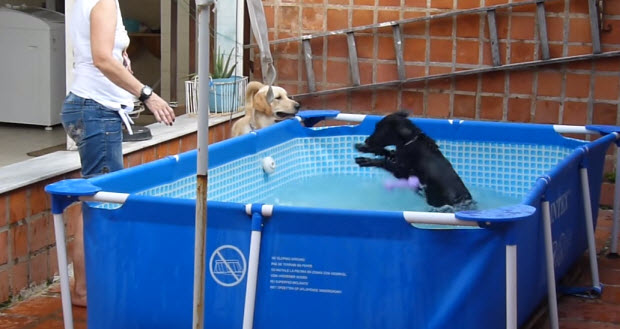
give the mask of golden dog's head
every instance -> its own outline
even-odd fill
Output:
[[[301,104],[289,98],[287,92],[284,88],[276,86],[271,87],[273,93],[269,93],[269,86],[260,84],[260,86],[256,91],[252,98],[252,105],[254,109],[254,114],[263,115],[269,117],[271,117],[277,121],[283,120],[295,116],[299,110]],[[259,87],[258,85],[251,86],[256,82],[251,82],[248,86],[248,92],[252,92],[252,88]]]

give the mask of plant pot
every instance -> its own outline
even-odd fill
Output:
[[[244,105],[245,91],[245,87],[247,83],[247,77],[237,76],[233,76],[229,78],[210,79],[209,98],[210,113],[228,113],[237,111]]]

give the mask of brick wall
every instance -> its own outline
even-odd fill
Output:
[[[577,125],[592,124],[620,125],[620,56],[606,59],[590,60],[511,71],[494,72],[415,83],[379,90],[364,90],[301,98],[302,108],[331,108],[350,113],[388,113],[402,108],[415,116],[521,122],[550,123]],[[509,3],[502,0],[263,0],[271,41],[345,28],[432,15],[445,12]],[[404,57],[408,78],[460,71],[492,64],[489,31],[486,14],[468,14],[422,22],[409,23],[402,26]],[[587,0],[558,0],[545,3],[550,56],[554,58],[593,53]],[[536,16],[536,5],[526,5],[510,9],[498,10],[496,19],[501,63],[506,64],[534,61],[542,58]],[[391,27],[355,32],[361,84],[384,82],[398,79]],[[317,91],[351,86],[346,37],[342,34],[310,40]],[[307,79],[301,44],[296,41],[271,46],[278,77],[276,83],[288,89],[291,94],[308,93]],[[605,30],[600,33],[602,52],[620,51],[620,0],[606,0],[604,12]],[[603,186],[602,205],[611,205],[613,185],[606,182]],[[605,172],[613,171],[615,150],[610,150]],[[261,79],[260,68],[255,63],[252,79]]]
[[[79,170],[30,185],[0,195],[0,304],[17,299],[22,295],[28,294],[32,290],[36,290],[46,283],[50,282],[58,272],[53,219],[50,208],[50,199],[44,190],[44,186],[60,180],[80,177]],[[196,132],[174,140],[169,141],[125,155],[124,160],[125,167],[130,167],[172,155],[195,149],[197,148]],[[69,262],[72,262],[71,257],[72,240],[75,232],[75,222],[80,206],[76,204],[67,208],[65,212],[66,230]],[[216,142],[230,137],[230,128],[228,124],[220,124],[209,129],[209,142]]]

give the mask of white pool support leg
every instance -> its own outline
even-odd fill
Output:
[[[63,312],[64,328],[67,329],[73,329],[73,322],[71,298],[70,292],[68,270],[68,265],[66,247],[64,222],[62,213],[53,215],[54,220],[55,236],[56,241],[58,266],[60,279],[62,308]]]
[[[253,230],[251,234],[250,249],[248,264],[248,271],[244,309],[243,324],[243,329],[253,329],[253,324],[256,296],[256,292],[258,269],[260,250],[260,246],[262,234],[260,231],[255,231]]]
[[[517,329],[518,320],[517,315],[517,245],[506,245],[506,329]]]
[[[584,214],[587,238],[589,259],[592,279],[593,288],[600,291],[600,284],[597,260],[594,232],[592,210],[589,186],[588,172],[586,167],[580,168],[580,173],[582,192],[584,207]]]
[[[542,204],[545,250],[547,274],[548,292],[549,315],[550,319],[550,329],[559,329],[559,321],[557,304],[557,300],[555,278],[555,273],[553,251],[553,246],[550,211],[549,201],[544,200]]]
[[[246,293],[245,298],[242,329],[252,329],[254,317],[256,301],[256,292],[260,254],[260,247],[262,236],[263,217],[270,217],[273,212],[273,205],[262,205],[259,212],[257,209],[252,209],[252,204],[246,204],[246,213],[252,216],[252,227],[250,245],[246,286]]]
[[[615,187],[614,192],[613,215],[612,231],[610,251],[613,254],[617,255],[618,251],[618,236],[620,233],[620,171],[618,170],[620,167],[620,147],[616,149],[616,164]]]

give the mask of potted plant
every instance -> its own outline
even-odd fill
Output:
[[[233,54],[233,49],[227,54],[221,51],[219,47],[214,57],[210,78],[210,94],[209,96],[210,112],[221,113],[225,113],[237,111],[240,104],[240,100],[243,100],[245,91],[244,78],[239,76],[232,76],[237,64],[230,61]]]
[[[219,47],[213,59],[209,81],[209,105],[211,113],[223,113],[236,112],[240,107],[244,106],[245,88],[247,84],[247,77],[238,76],[232,75],[235,69],[237,64],[231,61],[233,50],[228,53],[222,52]],[[197,103],[197,92],[198,74],[192,74],[186,82],[186,99],[187,113],[193,114],[196,113]]]

